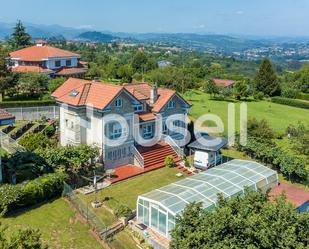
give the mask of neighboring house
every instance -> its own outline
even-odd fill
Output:
[[[159,163],[163,163],[166,156],[172,154],[176,159],[177,155],[175,153],[176,149],[171,137],[176,139],[179,134],[168,130],[165,123],[168,116],[172,114],[183,114],[183,120],[175,122],[176,126],[186,127],[184,120],[191,105],[183,99],[178,93],[172,90],[153,87],[145,83],[135,84],[114,85],[91,81],[70,78],[60,87],[55,91],[52,95],[60,105],[60,141],[63,146],[70,144],[82,144],[95,145],[99,147],[101,151],[102,159],[106,168],[114,168],[122,165],[129,164],[139,165],[143,167],[154,166]],[[144,139],[151,139],[155,135],[156,121],[162,120],[162,130],[166,134],[165,139],[173,144],[173,149],[165,143],[161,142],[152,148],[145,148],[138,146],[132,134],[138,131],[133,127],[136,113],[140,123],[137,126],[141,135]],[[109,114],[118,114],[128,122],[128,129],[123,129],[118,122],[107,122],[104,118]],[[112,141],[120,137],[124,133],[129,135],[123,144],[116,147],[109,146],[108,141],[104,141],[104,135]],[[157,152],[157,162],[143,157],[143,153],[152,149]],[[91,114],[87,113],[88,108],[93,106],[94,112]]]
[[[15,123],[15,116],[12,114],[3,109],[0,109],[0,126],[5,125],[10,125],[14,123]]]
[[[172,66],[175,65],[171,62],[166,60],[160,60],[162,61],[158,61],[158,63],[157,63],[159,68],[164,68],[168,66]]]
[[[44,41],[37,41],[37,45],[18,50],[10,53],[10,64],[12,68],[12,71],[19,72],[36,72],[44,74],[51,76],[58,76],[71,77],[82,78],[86,72],[87,68],[84,63],[80,63],[80,55],[78,54],[50,46]]]
[[[217,86],[221,86],[229,88],[233,88],[236,82],[234,80],[224,79],[213,79],[213,81]]]

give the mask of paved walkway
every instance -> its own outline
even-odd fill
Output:
[[[287,200],[294,204],[297,207],[301,206],[303,204],[309,200],[309,191],[307,191],[301,188],[293,186],[293,185],[286,183],[280,183],[280,185],[276,187],[273,188],[270,192],[270,196],[275,196],[279,195],[283,192],[285,192],[285,193]]]

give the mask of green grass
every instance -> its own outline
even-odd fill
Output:
[[[107,205],[113,209],[115,209],[118,204],[122,204],[126,205],[132,209],[136,209],[136,203],[138,195],[148,192],[152,190],[166,185],[175,181],[180,180],[176,175],[178,171],[175,169],[165,167],[145,174],[121,183],[113,185],[102,190],[97,193],[99,200],[104,200],[105,197],[109,197],[110,200],[103,202]],[[94,200],[93,194],[85,196],[80,196],[88,201]]]
[[[0,222],[9,226],[8,232],[13,232],[18,228],[32,227],[30,228],[40,229],[43,241],[49,245],[49,248],[73,249],[98,249],[102,247],[96,239],[91,236],[89,226],[80,221],[77,217],[78,217],[74,211],[65,200],[61,198],[47,203],[43,205],[29,210],[25,212],[9,218],[0,218]]]
[[[113,239],[111,243],[112,246],[117,249],[134,249],[138,248],[135,242],[130,235],[126,230],[125,230],[116,234]]]
[[[263,118],[267,120],[276,133],[283,133],[286,129],[289,124],[297,124],[298,121],[309,124],[309,119],[308,110],[284,105],[277,104],[265,101],[249,101],[251,102],[246,102],[248,106],[248,118],[252,118],[254,117],[259,120]],[[233,102],[217,100],[210,99],[209,94],[204,93],[200,91],[192,90],[191,92],[191,96],[185,96],[193,105],[189,113],[190,117],[195,120],[202,115],[210,113],[217,115],[221,118],[224,124],[226,134],[227,130],[228,112],[228,104]],[[235,118],[236,122],[236,130],[239,130],[239,114],[240,102],[235,102],[235,108],[236,114]]]

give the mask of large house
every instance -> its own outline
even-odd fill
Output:
[[[50,46],[45,42],[47,41],[39,40],[36,45],[29,47],[24,48],[10,53],[10,64],[12,68],[12,71],[19,72],[36,72],[48,75],[52,77],[55,76],[71,77],[82,78],[86,72],[86,68],[84,64],[80,60],[80,55],[61,49]]]
[[[60,105],[60,137],[61,145],[78,144],[82,144],[95,145],[99,147],[101,152],[101,159],[107,169],[129,164],[137,165],[143,167],[153,167],[164,164],[164,160],[166,156],[171,155],[176,159],[180,157],[180,149],[174,141],[180,134],[169,129],[166,123],[167,118],[174,114],[182,114],[180,120],[173,121],[173,125],[184,128],[186,125],[185,120],[189,109],[191,105],[173,90],[154,87],[146,83],[115,85],[72,78],[69,78],[66,82],[55,91],[52,95]],[[146,141],[153,139],[159,130],[165,135],[160,136],[160,141],[150,146],[142,146],[136,141],[135,136],[137,133]],[[116,146],[112,146],[113,141],[119,139],[123,134],[127,135],[125,141],[121,144]],[[123,128],[113,115],[116,115],[126,121],[127,127]],[[160,126],[156,125],[160,122]]]

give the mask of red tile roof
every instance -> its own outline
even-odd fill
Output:
[[[99,109],[104,109],[118,94],[123,88],[122,86],[111,85],[79,79],[73,78],[69,78],[66,82],[55,91],[52,95],[57,101],[76,106],[84,106],[82,105],[92,106]],[[72,94],[73,92],[77,95]]]
[[[139,115],[140,122],[141,121],[143,121],[144,122],[156,119],[156,115],[152,114],[154,113],[148,112],[145,112],[137,114]]]
[[[122,89],[126,91],[133,96],[138,100],[146,100],[147,104],[149,102],[151,86],[145,83],[120,86],[96,82],[73,78],[69,78],[66,82],[55,91],[52,95],[57,101],[65,103],[72,105],[79,106],[85,105],[92,106],[99,109],[103,109],[119,94]],[[174,90],[164,89],[158,88],[158,97],[152,108],[152,112],[159,112],[175,94],[177,94]],[[152,117],[146,116],[143,118],[153,118],[154,114]],[[71,96],[73,91],[75,92],[75,96]],[[90,85],[87,87],[84,85]]]
[[[217,85],[223,86],[222,85],[227,87],[230,86],[234,85],[235,83],[235,81],[234,80],[224,79],[213,79],[214,83]]]
[[[12,71],[15,72],[39,72],[39,73],[43,72],[50,73],[48,72],[53,72],[53,71],[47,68],[45,68],[38,66],[19,66],[12,68]]]
[[[146,100],[147,103],[149,103],[151,86],[146,83],[141,83],[137,84],[128,84],[124,86],[127,90],[139,100]],[[154,103],[152,111],[155,112],[160,112],[162,109],[172,97],[176,94],[177,94],[176,91],[168,89],[158,88],[158,97],[155,103]],[[190,105],[185,99],[184,101]]]
[[[64,68],[60,69],[57,73],[57,75],[63,76],[77,74],[85,73],[86,71],[86,69],[85,68],[81,68],[74,67],[70,68]]]
[[[15,116],[3,109],[0,109],[0,120],[3,120],[15,118]]]
[[[11,58],[17,58],[23,61],[41,61],[48,58],[69,57],[80,57],[80,55],[75,53],[70,52],[65,50],[49,46],[45,45],[47,46],[33,46],[25,48],[12,52],[9,54]]]

